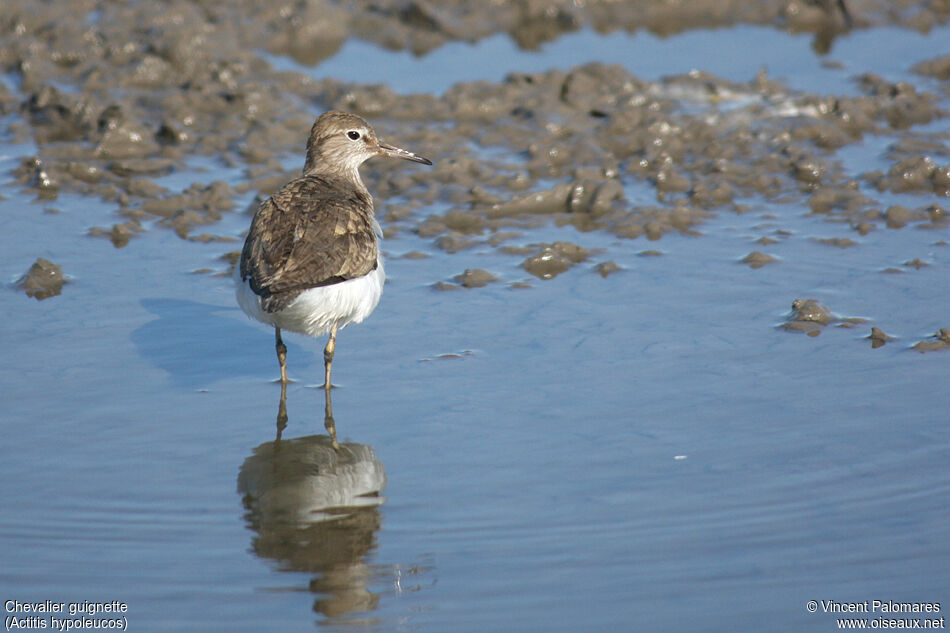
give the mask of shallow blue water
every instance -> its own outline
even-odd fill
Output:
[[[386,470],[385,502],[340,535],[325,525],[273,534],[253,520],[237,481],[249,458],[276,438],[279,397],[272,333],[237,310],[228,278],[191,272],[212,266],[229,246],[191,243],[157,227],[122,249],[85,235],[90,226],[115,222],[111,206],[72,196],[41,204],[4,185],[0,209],[4,236],[0,277],[12,283],[39,255],[54,260],[71,278],[62,295],[39,303],[8,286],[0,294],[6,321],[0,330],[3,452],[0,468],[0,596],[4,600],[123,601],[132,630],[610,631],[623,630],[835,631],[832,615],[806,611],[807,600],[949,602],[947,525],[950,496],[945,378],[949,352],[919,355],[908,346],[950,323],[945,233],[911,228],[875,231],[863,237],[794,205],[755,204],[748,214],[725,214],[700,226],[702,237],[668,235],[656,243],[551,227],[529,231],[515,243],[567,240],[605,252],[548,282],[534,279],[518,266],[522,258],[477,248],[450,256],[411,234],[387,241],[389,281],[380,307],[367,322],[340,333],[332,404],[340,439],[370,446]],[[290,374],[285,439],[323,434],[321,342],[288,336]],[[854,329],[829,326],[816,338],[777,329],[794,298],[817,297],[839,315],[870,319]],[[429,285],[475,267],[490,270],[503,280],[480,289],[440,292]],[[731,42],[729,30],[664,39],[652,55],[662,59],[677,41]],[[777,46],[798,49],[800,65],[816,65],[804,39],[771,34]],[[755,271],[737,261],[753,249],[765,250],[780,260]],[[864,340],[872,324],[899,338],[878,350]],[[237,237],[250,220],[232,212],[215,229]],[[32,147],[4,146],[0,166],[5,173]],[[916,256],[931,265],[901,274],[881,273]],[[590,267],[609,258],[624,269],[603,280]],[[861,245],[840,251],[814,240],[850,236]],[[779,228],[793,233],[766,248],[753,241]],[[931,56],[931,41],[921,37],[916,59]],[[235,179],[234,172],[212,170],[196,177]],[[519,70],[532,70],[532,55],[516,55]],[[430,254],[427,259],[400,259],[414,249]],[[932,197],[901,198],[905,204],[926,204]],[[647,247],[663,251],[658,258],[637,255]],[[854,151],[855,172],[869,168]]]

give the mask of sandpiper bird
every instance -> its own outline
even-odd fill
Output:
[[[430,165],[429,159],[379,141],[372,127],[360,116],[333,111],[322,114],[314,123],[309,136],[303,175],[289,182],[259,206],[254,216],[235,274],[237,299],[246,315],[275,327],[276,347],[282,384],[287,382],[286,349],[281,337],[282,328],[314,337],[330,332],[324,352],[326,390],[331,389],[331,374],[337,331],[349,324],[362,322],[375,309],[382,293],[385,275],[379,248],[381,231],[374,214],[372,198],[357,171],[362,163],[375,156],[399,158]]]

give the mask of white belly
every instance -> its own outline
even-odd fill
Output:
[[[238,303],[247,315],[259,321],[287,330],[315,337],[321,336],[329,331],[335,322],[340,329],[351,323],[359,323],[371,314],[379,302],[383,289],[385,274],[381,256],[377,268],[365,276],[326,286],[306,290],[286,308],[276,313],[267,313],[261,309],[260,297],[253,292],[248,283],[240,279],[240,265],[236,266],[235,274],[236,292]]]

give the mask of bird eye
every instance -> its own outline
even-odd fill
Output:
[[[361,136],[359,132],[354,130],[351,130],[347,132],[347,134],[348,138],[354,141],[359,140]]]

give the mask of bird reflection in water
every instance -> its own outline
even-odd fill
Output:
[[[854,19],[844,0],[804,0],[803,3],[795,2],[790,2],[786,5],[785,12],[793,17],[791,26],[793,31],[812,31],[814,35],[812,46],[813,50],[820,55],[825,55],[829,53],[836,38],[851,31],[855,24]],[[807,18],[805,13],[808,8],[815,9],[807,13]]]
[[[324,424],[331,445],[335,450],[339,450],[340,446],[337,439],[335,424],[332,408],[332,398],[329,390],[325,390],[325,411]],[[281,392],[277,417],[277,441],[281,441],[283,430],[286,428],[288,419],[287,406],[287,382],[281,382]]]
[[[238,491],[242,495],[249,527],[256,533],[252,545],[257,556],[279,562],[281,570],[315,573],[308,588],[317,595],[313,610],[333,619],[374,610],[380,598],[367,587],[378,574],[365,560],[374,547],[381,519],[378,507],[384,500],[381,494],[386,482],[384,467],[370,446],[336,440],[329,390],[326,391],[325,425],[330,436],[311,436],[282,440],[281,435],[287,421],[286,388],[283,384],[278,415],[278,435],[274,441],[261,444],[242,464],[238,478]]]

